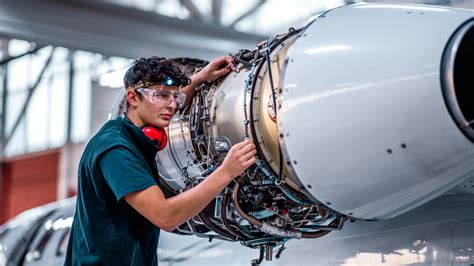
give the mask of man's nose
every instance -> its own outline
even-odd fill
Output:
[[[170,99],[168,102],[168,103],[167,107],[170,108],[172,108],[174,111],[177,107],[177,103],[174,99]]]

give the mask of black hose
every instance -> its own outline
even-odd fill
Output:
[[[227,209],[227,205],[229,201],[229,193],[224,193],[222,198],[221,207],[221,219],[224,226],[227,231],[233,235],[238,238],[242,238],[246,240],[246,236],[239,232],[231,228],[228,220],[226,214]]]
[[[277,112],[276,99],[276,95],[274,85],[272,72],[271,68],[271,64],[269,52],[269,48],[268,48],[266,49],[265,50],[265,56],[267,63],[268,68],[269,80],[271,88],[273,104],[274,113],[275,117],[275,120],[277,120]]]
[[[205,212],[206,211],[202,211],[202,212],[198,214],[198,216],[207,227],[213,231],[224,237],[228,240],[232,241],[236,241],[237,240],[235,236],[224,230],[220,227],[213,223]]]
[[[217,225],[209,218],[204,209],[199,213],[197,215],[206,226],[211,230],[215,232],[221,236],[224,237],[224,240],[232,241],[236,241],[237,240],[234,236]],[[195,184],[191,184],[191,188],[192,188],[197,184],[193,183]]]

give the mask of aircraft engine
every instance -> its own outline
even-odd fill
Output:
[[[217,168],[232,145],[247,138],[253,139],[257,145],[258,159],[255,165],[238,177],[200,214],[178,228],[175,232],[236,241],[250,247],[273,246],[292,238],[315,238],[340,229],[346,220],[373,220],[386,219],[408,211],[458,186],[474,173],[474,107],[473,100],[474,76],[467,73],[474,68],[474,12],[465,10],[416,5],[356,4],[331,10],[319,16],[302,29],[290,29],[287,33],[270,37],[251,50],[241,50],[233,55],[237,63],[232,73],[222,79],[202,86],[189,106],[175,115],[168,129],[169,146],[156,157],[163,190],[170,194],[177,194],[194,186]],[[177,59],[191,75],[207,62],[191,59]],[[124,98],[120,97],[110,116],[115,117],[124,111]]]

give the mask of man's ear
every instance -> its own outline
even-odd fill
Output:
[[[140,101],[139,96],[136,92],[131,90],[127,90],[126,93],[126,98],[130,106],[138,106],[138,105]]]

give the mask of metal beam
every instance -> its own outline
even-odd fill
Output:
[[[72,141],[71,142],[72,122],[73,103],[74,83],[75,74],[74,63],[74,51],[70,49],[69,50],[68,58],[69,68],[69,74],[68,95],[68,100],[67,119],[67,123],[66,140],[66,144],[70,144]]]
[[[205,18],[204,16],[192,1],[193,0],[180,0],[180,2],[189,12],[192,18],[198,20],[202,21],[206,19]]]
[[[10,133],[5,139],[4,145],[6,146],[7,145],[17,129],[19,125],[21,120],[25,117],[27,109],[31,100],[33,94],[36,89],[41,81],[43,77],[45,72],[49,66],[52,60],[52,58],[54,54],[55,49],[53,48],[51,52],[51,53],[46,61],[44,66],[39,75],[35,83],[28,90],[28,94],[26,99],[17,119],[16,120]]]
[[[267,0],[261,0],[258,2],[246,12],[239,17],[230,24],[230,27],[235,27],[235,25],[245,18],[257,11],[266,1]]]
[[[8,93],[7,84],[8,84],[7,80],[8,76],[7,74],[8,66],[5,64],[0,65],[0,66],[2,70],[2,107],[1,105],[2,110],[0,122],[0,155],[0,159],[2,159],[4,155],[6,144],[5,145],[6,135],[6,119],[7,101]],[[8,49],[9,41],[7,40],[1,40],[2,44],[2,59],[8,57]],[[1,183],[1,178],[0,181]]]
[[[41,5],[31,3],[34,1],[0,1],[0,36],[4,36],[32,41],[42,44],[67,47],[72,49],[96,52],[109,56],[119,56],[127,58],[136,58],[144,56],[159,55],[170,57],[190,57],[208,60],[216,56],[235,52],[244,48],[251,49],[261,40],[266,37],[253,34],[245,33],[210,23],[172,18],[141,10],[128,8],[99,1],[74,1],[44,0]]]
[[[44,45],[42,46],[36,44],[35,47],[24,53],[20,54],[16,56],[8,56],[8,55],[4,57],[4,60],[3,57],[1,62],[0,60],[0,66],[2,66],[8,63],[13,60],[15,60],[24,56],[35,53],[42,48],[45,47]]]
[[[222,8],[222,4],[223,6],[222,0],[212,0],[212,13],[214,22],[218,24],[221,24]]]

